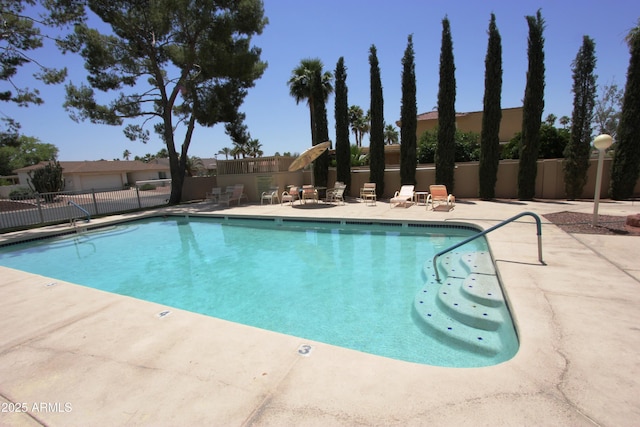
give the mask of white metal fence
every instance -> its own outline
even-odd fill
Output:
[[[95,216],[110,214],[166,205],[170,199],[171,185],[167,185],[148,189],[144,191],[137,187],[128,189],[106,190],[95,190],[87,192],[32,193],[19,196],[15,195],[8,199],[0,199],[0,232],[4,232],[39,225],[87,220]]]

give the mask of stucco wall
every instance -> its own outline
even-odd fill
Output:
[[[260,199],[259,187],[270,184],[279,186],[281,193],[289,185],[311,184],[311,173],[306,171],[253,174],[223,175],[217,177],[217,186],[222,188],[236,184],[244,184],[246,193],[250,201],[257,203]],[[563,166],[562,159],[546,159],[538,161],[535,198],[544,199],[565,199]],[[453,193],[459,198],[478,198],[478,162],[457,163],[454,174],[455,186]],[[505,160],[500,162],[496,186],[496,198],[517,199],[517,180],[519,164],[517,160]],[[435,183],[435,165],[419,165],[416,174],[416,191],[427,191],[430,185]],[[399,168],[391,165],[385,172],[385,184],[383,197],[391,198],[401,185]],[[351,188],[348,196],[358,197],[360,189],[364,183],[369,181],[369,169],[353,168],[351,175]],[[592,159],[588,174],[588,179],[583,191],[582,198],[593,199],[598,159]],[[608,158],[603,163],[603,177],[601,187],[601,198],[608,197],[612,159]],[[336,178],[336,169],[329,169],[328,187],[334,186]],[[635,195],[640,197],[640,179],[635,188]],[[203,194],[198,198],[204,198],[204,193],[208,189],[199,191]]]

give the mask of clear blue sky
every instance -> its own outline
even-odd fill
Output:
[[[623,39],[640,17],[640,3],[626,0],[594,1],[515,1],[336,0],[317,2],[294,0],[265,0],[265,14],[270,20],[262,35],[254,39],[254,45],[262,47],[262,57],[269,65],[263,76],[249,92],[242,109],[247,115],[246,123],[253,138],[259,139],[265,155],[287,152],[301,152],[311,145],[309,113],[306,103],[297,104],[289,94],[287,83],[292,71],[303,58],[321,58],[327,70],[334,72],[338,57],[345,57],[349,105],[359,105],[366,111],[369,107],[369,47],[375,43],[381,70],[386,122],[395,124],[400,115],[402,58],[409,34],[413,34],[416,65],[418,109],[420,113],[433,110],[437,103],[439,57],[443,17],[449,17],[452,32],[457,84],[456,111],[461,112],[482,110],[484,63],[487,46],[487,31],[491,12],[495,12],[503,46],[503,108],[521,106],[526,82],[528,28],[525,15],[534,15],[539,7],[546,22],[545,38],[546,79],[544,119],[548,113],[571,116],[573,102],[571,64],[581,46],[583,34],[592,37],[596,44],[598,85],[602,86],[613,82],[624,88],[630,53]],[[64,87],[40,88],[46,100],[43,106],[23,108],[0,104],[0,112],[20,120],[24,134],[36,137],[59,148],[59,160],[91,160],[121,158],[126,149],[134,155],[155,154],[164,146],[154,134],[151,143],[131,142],[124,137],[122,128],[73,122],[63,108]],[[201,157],[213,157],[221,148],[233,146],[221,123],[212,128],[196,127],[188,154]],[[71,80],[78,85],[85,77],[82,61],[70,55],[62,56],[52,48],[35,56],[47,65],[69,66]],[[330,138],[335,139],[333,95],[327,105]]]

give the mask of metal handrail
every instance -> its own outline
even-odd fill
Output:
[[[74,202],[72,201],[68,201],[68,205],[72,205],[74,206],[83,212],[87,215],[87,217],[86,221],[89,222],[90,220],[90,213],[85,209],[80,206]]]
[[[538,257],[539,261],[542,265],[546,265],[542,257],[542,243],[541,239],[542,231],[541,221],[538,215],[532,212],[523,212],[503,221],[496,225],[462,241],[452,246],[437,253],[433,258],[433,265],[436,276],[436,281],[441,282],[436,263],[438,257],[475,239],[485,235],[494,230],[514,221],[519,218],[526,215],[532,216],[536,221],[538,241]]]

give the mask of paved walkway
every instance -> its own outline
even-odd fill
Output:
[[[545,222],[543,226],[543,265],[538,264],[535,225],[529,217],[489,233],[489,242],[519,331],[521,348],[515,358],[494,367],[466,369],[441,368],[392,360],[174,309],[168,317],[157,316],[168,307],[0,267],[0,425],[154,425],[304,426],[399,425],[585,425],[632,426],[640,424],[640,237],[624,236],[570,235]],[[370,207],[358,202],[335,207],[247,206],[219,209],[207,203],[168,208],[169,213],[190,214],[211,212],[232,215],[277,215],[316,217],[427,220],[472,222],[486,228],[523,211],[543,213],[563,211],[591,212],[591,202],[540,201],[532,203],[460,201],[453,212],[427,212],[424,207],[393,208],[382,202]],[[606,201],[600,205],[600,214],[625,215],[640,212],[640,203]],[[41,230],[0,236],[0,242],[46,232]],[[297,353],[301,345],[313,346],[307,358]],[[46,233],[69,229],[67,225],[47,228]],[[16,405],[28,412],[16,413]]]

